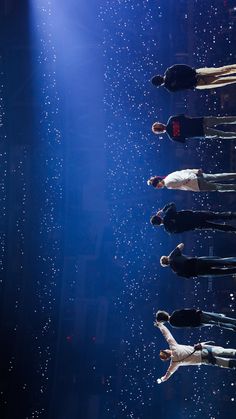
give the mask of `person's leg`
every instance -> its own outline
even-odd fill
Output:
[[[210,182],[202,176],[199,176],[198,178],[198,182],[199,190],[202,191],[217,191],[217,187],[215,183],[212,183]]]
[[[201,322],[205,325],[215,325],[224,328],[230,329],[236,331],[236,319],[228,317],[223,314],[219,313],[208,312],[202,311],[201,314]]]
[[[213,268],[216,267],[228,268],[229,267],[236,267],[236,257],[210,257],[206,256],[197,258],[204,262]]]
[[[209,269],[208,273],[204,275],[198,275],[201,276],[224,276],[235,275],[236,273],[236,267],[222,268],[211,267],[213,268]]]
[[[236,173],[227,173],[211,174],[203,173],[202,175],[203,179],[209,182],[213,182],[222,181],[232,180],[236,179]]]
[[[202,223],[201,227],[197,227],[203,229],[208,229],[221,231],[230,232],[236,232],[236,227],[226,224],[222,224],[214,223],[210,221],[206,221],[205,223]]]
[[[215,187],[216,185],[216,190],[220,192],[235,192],[236,190],[236,184],[222,184],[214,183]]]
[[[214,128],[221,124],[236,124],[236,117],[234,116],[226,117],[228,116],[222,117],[206,116],[208,117],[204,117],[204,133],[206,137],[215,138],[226,138],[231,139],[236,138],[236,132],[231,132],[233,131],[227,132]]]
[[[214,366],[217,366],[225,368],[236,368],[236,363],[235,354],[232,352],[236,350],[232,350],[231,355],[224,353],[225,349],[220,347],[210,346],[205,346],[202,350],[201,352],[202,364]],[[225,356],[221,355],[223,354],[227,355]],[[233,359],[230,357],[232,355]],[[215,349],[218,348],[218,350]]]
[[[227,85],[236,83],[236,75],[232,76],[224,77],[219,76],[219,77],[216,76],[214,80],[210,83],[213,87],[222,87]]]
[[[215,357],[215,364],[213,365],[218,366],[222,368],[230,368],[235,369],[236,367],[236,360],[227,359],[219,357]]]
[[[195,268],[197,277],[198,276],[203,276],[201,277],[212,275],[212,269],[215,265],[212,263],[211,258],[203,256],[201,257],[196,258],[195,263]],[[222,271],[221,266],[219,269],[218,267],[219,275],[223,272]],[[215,271],[214,269],[214,273],[215,275]]]
[[[216,220],[229,220],[236,219],[236,212],[224,212],[204,211],[205,216],[204,217],[205,221]]]
[[[200,75],[207,75],[216,76],[221,75],[221,76],[225,75],[232,74],[236,73],[236,64],[231,64],[233,65],[228,65],[220,67],[208,67],[200,68],[196,69],[196,73]]]
[[[214,139],[236,139],[236,132],[230,131],[232,132],[228,132],[217,129],[213,128],[215,129],[209,127],[205,127],[204,131],[207,138]]]
[[[223,124],[229,125],[236,124],[236,116],[226,116],[222,117],[217,117],[215,118],[219,121],[215,124],[218,125],[222,124],[225,125]]]
[[[210,178],[209,181],[202,176],[200,177],[198,177],[198,182],[199,190],[202,191],[206,191],[204,192],[210,191],[229,192],[234,192],[236,189],[236,184],[220,184],[212,182],[214,175],[209,175]]]
[[[218,326],[220,328],[233,331],[236,332],[236,325],[235,325],[231,323],[219,322],[214,325]]]
[[[198,257],[196,263],[195,261],[196,267],[196,275],[201,277],[216,276],[222,276],[235,275],[236,273],[236,263],[235,258],[218,258],[205,256],[203,257]],[[232,260],[228,261],[227,266],[225,260],[223,263],[223,259],[234,259],[234,264]]]
[[[214,357],[217,356],[224,358],[235,358],[236,356],[236,349],[230,348],[225,348],[218,346],[211,346],[211,350],[212,354]]]
[[[204,118],[204,125],[210,128],[210,127],[214,127],[218,125],[227,124],[236,124],[236,116],[227,116],[219,117],[211,116],[207,116],[205,117]]]
[[[224,77],[204,76],[199,76],[199,78],[197,84],[195,88],[200,90],[207,89],[213,89],[236,83],[236,76]]]

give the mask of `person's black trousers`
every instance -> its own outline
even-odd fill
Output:
[[[231,225],[216,223],[211,222],[213,221],[219,220],[223,220],[223,221],[236,219],[236,212],[222,212],[200,211],[196,211],[194,214],[194,220],[196,223],[196,228],[209,229],[231,232],[236,232],[236,227]]]
[[[201,321],[202,325],[207,326],[219,326],[219,327],[232,330],[236,332],[236,319],[228,317],[224,315],[219,313],[207,312],[202,311],[201,314]]]
[[[197,276],[217,276],[221,275],[222,276],[236,274],[236,257],[221,258],[215,257],[206,256],[202,257],[198,257],[195,263],[196,273]]]

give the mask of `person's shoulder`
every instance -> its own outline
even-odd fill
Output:
[[[194,69],[190,66],[186,64],[175,64],[171,66],[167,69],[170,70],[188,70],[186,69],[191,70],[189,69],[193,70]]]
[[[173,311],[170,316],[172,317],[179,313],[179,312],[183,310],[181,309],[176,309],[178,310],[173,310]]]
[[[182,256],[181,250],[180,250],[178,246],[170,253],[170,256],[169,254],[170,259],[172,259],[176,257]]]
[[[175,121],[179,121],[178,122],[186,119],[186,117],[184,113],[180,114],[179,114],[171,116],[170,117],[168,121],[169,124],[169,122],[171,123]]]
[[[167,122],[167,126],[169,124],[176,119],[178,119],[179,115],[171,115],[168,120]]]

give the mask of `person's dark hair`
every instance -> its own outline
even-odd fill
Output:
[[[164,82],[164,77],[160,75],[156,75],[152,77],[151,82],[154,86],[158,87],[162,85]]]
[[[152,185],[155,188],[158,184],[160,182],[163,180],[163,177],[158,176],[155,176],[151,177],[148,181],[148,185]]]
[[[162,220],[160,216],[156,215],[153,215],[150,219],[150,223],[155,226],[158,226],[162,224]]]
[[[163,322],[168,321],[169,317],[169,313],[168,312],[159,310],[156,314],[156,318],[157,322]]]

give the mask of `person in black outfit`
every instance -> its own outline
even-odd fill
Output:
[[[163,323],[168,321],[171,326],[176,328],[191,327],[216,326],[230,330],[236,331],[236,319],[227,317],[223,314],[218,313],[206,312],[201,310],[193,309],[182,309],[174,311],[171,315],[168,312],[159,310],[156,314],[156,320],[154,324],[156,327],[156,323]]]
[[[187,278],[195,277],[214,276],[220,276],[231,275],[236,274],[236,257],[221,258],[215,256],[193,257],[189,257],[182,254],[182,251],[184,247],[184,243],[180,243],[170,254],[169,256],[162,256],[160,259],[160,263],[162,267],[170,267],[174,273],[175,273],[179,276]]]
[[[211,138],[228,139],[236,139],[236,132],[231,131],[227,132],[217,128],[219,124],[220,125],[236,124],[236,116],[215,117],[211,116],[205,117],[189,117],[182,114],[181,115],[171,116],[168,121],[166,125],[159,122],[155,122],[152,126],[152,132],[155,134],[160,135],[166,132],[171,140],[181,143],[185,143],[186,139],[195,138],[206,138],[213,139]]]
[[[151,217],[150,221],[152,225],[157,226],[164,226],[164,229],[169,233],[182,233],[186,231],[198,229],[211,230],[215,230],[227,232],[236,232],[236,227],[226,224],[215,223],[214,220],[231,220],[236,219],[236,212],[221,212],[201,211],[197,211],[187,210],[177,211],[176,207],[174,203],[169,203],[161,210]]]
[[[175,64],[166,70],[164,76],[159,75],[155,75],[151,80],[152,84],[157,87],[164,86],[168,91],[173,92],[188,89],[208,89],[220,87],[231,84],[236,83],[236,65],[229,65],[217,68],[203,68],[195,69],[187,65],[181,64]]]

